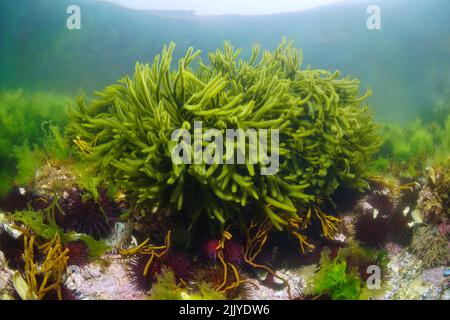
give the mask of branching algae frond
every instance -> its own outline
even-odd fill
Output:
[[[225,245],[226,242],[232,239],[232,234],[227,230],[225,230],[222,235],[217,247],[217,257],[219,261],[223,268],[223,281],[219,286],[214,289],[217,291],[223,293],[234,289],[245,283],[248,283],[254,286],[256,286],[255,284],[246,279],[241,279],[239,272],[238,267],[229,261],[226,261],[224,253]],[[235,280],[231,284],[227,285],[230,278]],[[249,262],[245,257],[246,262]]]
[[[371,116],[363,102],[368,95],[359,96],[359,80],[340,78],[339,72],[331,73],[324,70],[301,69],[301,52],[284,41],[275,51],[260,53],[259,45],[254,45],[250,59],[246,61],[238,58],[240,50],[234,50],[230,43],[226,42],[224,48],[208,54],[209,63],[205,63],[198,57],[200,53],[189,49],[173,69],[172,63],[173,43],[163,49],[162,54],[155,57],[152,65],[137,63],[133,78],[127,77],[97,93],[98,98],[88,105],[80,97],[77,108],[71,110],[71,122],[69,133],[82,153],[95,163],[100,173],[123,189],[137,205],[182,210],[193,224],[204,214],[219,222],[222,227],[246,219],[247,224],[258,212],[264,212],[273,226],[280,230],[289,226],[288,219],[304,218],[308,214],[321,220],[326,236],[333,231],[333,219],[317,210],[318,199],[327,199],[341,183],[358,190],[365,187],[364,174],[372,154],[379,148],[380,140]],[[251,129],[279,130],[279,169],[275,175],[260,175],[261,170],[267,166],[261,158],[254,164],[247,162],[243,164],[215,163],[176,164],[172,161],[171,152],[177,143],[170,139],[175,130],[182,128],[193,134],[195,121],[202,122],[202,134],[209,129],[216,129],[223,133],[228,129],[247,131]],[[261,209],[244,219],[242,212],[250,203]],[[233,148],[234,155],[239,151],[236,143]]]
[[[291,289],[287,280],[281,277],[274,271],[269,267],[260,263],[257,263],[256,261],[268,239],[268,235],[272,228],[269,218],[265,217],[262,221],[260,221],[253,219],[247,229],[246,234],[246,244],[244,252],[244,258],[245,262],[255,268],[265,270],[274,277],[279,279],[285,284],[290,300],[292,297]],[[302,236],[299,234],[300,238]]]
[[[225,261],[223,250],[224,250],[226,241],[231,240],[232,236],[226,229],[218,243],[217,250],[217,257],[221,264],[223,268],[224,273],[223,282],[215,290],[220,291],[226,292],[226,291],[236,287],[240,285],[240,280],[239,273],[236,267],[231,263]],[[230,269],[233,274],[236,281],[229,286],[227,286],[228,274],[230,271]]]
[[[54,290],[57,294],[59,300],[62,300],[61,286],[63,283],[63,276],[67,268],[69,249],[64,249],[60,239],[59,234],[57,234],[54,239],[37,247],[38,250],[46,255],[45,260],[41,263],[36,262],[35,253],[35,248],[36,244],[34,235],[29,238],[27,236],[24,237],[24,254],[25,266],[22,278],[15,276],[15,284],[16,288],[27,288],[27,290],[16,290],[24,295],[23,299],[41,300],[50,292]],[[18,286],[18,284],[25,282],[27,285]]]
[[[148,238],[138,246],[128,249],[122,249],[118,251],[122,256],[127,257],[135,255],[140,255],[149,256],[148,262],[147,262],[143,271],[143,276],[147,276],[148,273],[152,264],[155,260],[160,259],[167,254],[170,249],[171,243],[171,232],[170,231],[166,234],[165,241],[165,245],[156,246],[149,244],[150,239]]]

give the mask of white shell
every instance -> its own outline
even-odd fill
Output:
[[[373,218],[376,219],[379,213],[378,209],[374,209],[373,212]]]

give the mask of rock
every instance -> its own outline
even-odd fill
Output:
[[[106,267],[100,265],[96,262],[90,263],[77,271],[69,273],[67,275],[66,285],[71,289],[76,290],[80,295],[82,299],[89,300],[131,300],[129,299],[138,300],[146,299],[147,295],[143,292],[137,291],[128,279],[128,278],[119,257],[117,256],[109,256],[104,258],[110,260],[110,264]]]
[[[422,267],[422,262],[416,257],[404,249],[389,252],[390,257],[390,261],[388,265],[388,270],[389,274],[386,286],[387,290],[383,299],[406,300],[431,300],[448,299],[449,295],[444,274],[445,267],[436,268],[425,270]]]

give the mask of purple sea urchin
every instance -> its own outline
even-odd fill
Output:
[[[97,240],[104,238],[110,235],[113,223],[116,219],[116,215],[118,210],[113,202],[107,195],[106,189],[102,188],[98,188],[99,196],[97,201],[90,196],[86,198],[86,192],[76,189],[71,189],[66,197],[61,202],[61,206],[63,213],[58,220],[63,227],[65,231],[74,231],[84,233],[92,236]]]
[[[231,239],[231,240],[226,241],[223,251],[225,261],[237,266],[242,264],[244,261],[243,246],[235,240]],[[208,241],[203,245],[203,249],[206,259],[212,262],[215,262],[217,258],[217,248],[219,244],[219,240],[214,239],[209,241]]]
[[[7,233],[0,230],[0,249],[3,253],[9,266],[14,269],[19,269],[19,270],[23,269],[24,263],[22,256],[23,252],[23,239],[16,239],[8,235]]]
[[[131,259],[127,266],[129,278],[134,285],[136,289],[147,292],[157,280],[157,275],[161,273],[164,268],[172,270],[177,281],[181,280],[185,281],[193,277],[193,267],[189,259],[182,254],[178,253],[170,252],[161,258],[154,258],[146,274],[144,272],[150,257],[149,255],[138,255],[132,258]]]
[[[65,285],[61,285],[61,290],[62,300],[66,300],[70,301],[75,300],[80,300],[80,294],[76,291],[70,289]],[[43,300],[59,300],[56,291],[50,291],[44,298]]]
[[[369,213],[360,213],[355,219],[354,226],[355,238],[364,245],[371,247],[378,247],[383,245],[387,241],[389,233],[390,221],[388,217],[380,215],[374,217],[374,215]]]
[[[145,292],[149,291],[153,283],[155,283],[157,279],[156,276],[157,274],[161,273],[162,268],[162,264],[159,259],[155,259],[150,266],[148,270],[147,274],[144,275],[144,271],[149,259],[149,257],[145,255],[138,255],[130,259],[130,260],[127,266],[128,271],[128,275],[135,288]]]
[[[42,209],[43,202],[38,200],[42,200],[41,197],[36,195],[29,191],[24,188],[20,188],[16,187],[4,197],[0,199],[0,210],[8,212],[22,211],[28,209],[29,206],[37,210]]]
[[[391,216],[393,213],[395,209],[395,204],[392,198],[388,193],[382,192],[373,192],[367,197],[366,202],[367,203],[375,210],[377,210],[378,214],[384,216]]]
[[[396,202],[390,191],[386,189],[372,191],[359,205],[359,212],[354,219],[353,225],[355,238],[362,244],[371,247],[380,247],[389,240],[400,239],[407,224],[402,213],[398,212]]]
[[[356,206],[358,201],[363,195],[362,193],[357,190],[346,188],[342,186],[341,186],[337,188],[332,197],[332,200],[336,206],[336,211],[340,212],[344,212],[344,213],[349,211]]]
[[[222,268],[218,265],[209,265],[197,271],[196,278],[196,282],[205,282],[210,284],[213,288],[217,288],[222,285],[224,278],[224,274]],[[250,290],[251,286],[248,282],[244,282],[236,287],[225,292],[227,299],[247,299],[250,295]],[[233,277],[228,277],[227,281],[225,286],[230,286],[236,279]],[[249,277],[245,274],[239,271],[239,276],[241,281]]]
[[[399,244],[405,245],[409,244],[412,238],[412,230],[407,223],[411,223],[411,218],[403,214],[403,212],[397,210],[392,216],[390,220],[390,234],[389,239]]]
[[[185,281],[191,279],[193,276],[193,265],[191,261],[184,254],[177,252],[170,252],[165,256],[163,258],[163,263],[165,267],[171,269],[174,273],[175,277],[177,281],[181,280]]]

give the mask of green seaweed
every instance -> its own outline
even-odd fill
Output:
[[[319,271],[313,276],[313,287],[312,291],[314,295],[324,295],[329,297],[334,300],[354,300],[359,298],[361,290],[361,281],[357,274],[353,270],[349,272],[347,269],[347,264],[346,260],[338,259],[331,260],[329,256],[331,250],[324,249],[321,254],[320,267]]]
[[[300,69],[302,56],[300,51],[284,41],[274,52],[265,51],[261,54],[259,45],[254,45],[250,59],[246,61],[238,58],[240,51],[235,49],[226,41],[223,49],[208,53],[209,63],[205,63],[197,56],[201,53],[190,48],[176,64],[176,69],[172,68],[173,43],[164,47],[161,55],[156,56],[152,65],[137,63],[133,77],[127,77],[97,93],[97,98],[88,104],[80,97],[77,107],[69,111],[72,120],[68,129],[69,134],[87,160],[94,164],[103,178],[112,182],[124,190],[138,207],[171,208],[185,212],[189,217],[192,227],[201,216],[207,215],[221,226],[242,220],[241,211],[253,204],[268,216],[275,227],[281,229],[287,225],[287,216],[300,218],[321,199],[331,196],[337,187],[343,184],[350,188],[361,189],[366,188],[365,173],[372,155],[381,143],[371,116],[363,102],[369,93],[359,97],[359,81],[323,70]],[[261,169],[266,167],[261,157],[256,164],[206,164],[175,164],[171,158],[171,152],[176,143],[170,137],[176,129],[184,128],[194,134],[194,121],[202,121],[203,133],[212,128],[218,129],[223,133],[225,129],[280,129],[280,167],[276,175],[260,175]],[[191,148],[189,156],[194,157],[195,153]],[[251,212],[247,221],[258,212]],[[195,69],[189,67],[195,63],[199,66]],[[234,143],[234,155],[239,151]]]
[[[0,141],[0,197],[6,194],[14,184],[25,184],[29,183],[28,179],[34,175],[30,172],[36,167],[38,159],[35,159],[37,149],[42,148],[44,142],[48,137],[48,132],[49,128],[54,127],[62,128],[67,122],[67,112],[66,107],[70,101],[69,97],[61,96],[50,93],[40,92],[28,92],[21,89],[16,90],[0,90],[0,126],[1,130]]]
[[[11,216],[14,221],[20,222],[31,229],[36,235],[45,239],[50,240],[54,238],[56,234],[60,234],[63,241],[67,240],[68,237],[61,236],[64,234],[60,228],[55,223],[46,221],[46,217],[43,211],[35,211],[30,210],[26,211],[17,211]]]
[[[85,234],[76,234],[72,239],[72,241],[80,240],[84,242],[88,247],[89,251],[89,256],[93,258],[100,257],[107,253],[107,252],[111,250],[110,246],[106,244],[104,240],[97,240],[92,237],[92,236]]]
[[[157,280],[155,284],[153,284],[149,293],[152,300],[225,300],[225,295],[215,290],[210,284],[203,282],[196,284],[196,288],[189,290],[180,286],[176,281],[173,271],[166,269],[157,275]]]
[[[384,173],[390,171],[399,176],[414,177],[421,173],[426,166],[447,163],[450,153],[450,115],[447,114],[441,119],[425,122],[419,119],[405,126],[401,126],[393,123],[386,123],[382,126],[381,131],[384,141],[375,161],[373,162],[371,170],[376,173]]]
[[[50,126],[43,139],[42,144],[40,147],[36,145],[32,149],[29,145],[27,140],[22,146],[13,146],[12,152],[15,158],[15,164],[16,171],[14,180],[17,185],[22,186],[27,186],[33,183],[37,171],[47,159],[61,161],[69,159],[71,155],[71,149],[66,140],[62,135],[58,127],[51,125]]]
[[[103,255],[111,249],[103,240],[98,241],[89,235],[70,232],[65,233],[55,222],[48,218],[48,214],[43,211],[35,211],[30,210],[26,211],[18,211],[10,215],[9,219],[23,224],[32,230],[34,234],[46,240],[50,240],[54,238],[56,234],[59,234],[63,243],[80,240],[84,242],[88,247],[90,257],[99,257]]]
[[[183,294],[184,290],[180,287],[178,285],[175,278],[174,273],[170,270],[166,269],[155,277],[157,277],[156,283],[152,285],[152,287],[149,293],[152,300],[183,300]]]
[[[47,157],[53,159],[51,160],[63,161],[72,157],[73,151],[66,137],[64,136],[60,127],[54,125],[50,125],[45,133],[45,136],[43,142],[42,148],[43,152],[47,155]]]
[[[16,172],[15,181],[18,185],[22,186],[26,186],[30,184],[34,177],[37,169],[38,169],[42,162],[44,157],[43,153],[38,150],[31,150],[27,142],[23,146],[14,146],[13,151],[14,155],[16,159]]]
[[[198,289],[198,293],[192,294],[189,296],[191,300],[226,300],[226,298],[225,294],[214,289],[214,287],[210,284],[206,282],[201,282],[197,284]]]

